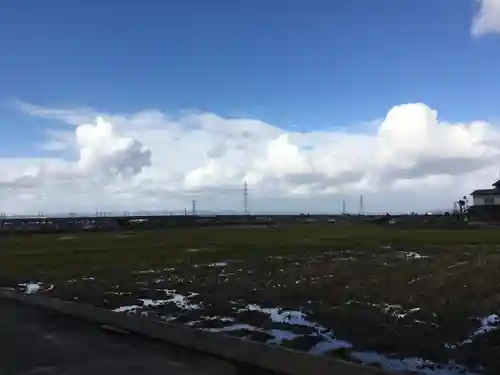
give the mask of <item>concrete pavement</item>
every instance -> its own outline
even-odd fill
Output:
[[[226,375],[270,374],[272,373],[247,366],[239,366],[194,352],[135,335],[104,330],[98,325],[43,309],[0,298],[0,375],[109,375],[113,374],[126,375],[132,374],[137,375]]]

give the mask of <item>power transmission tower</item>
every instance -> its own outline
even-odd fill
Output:
[[[244,194],[244,210],[245,214],[248,214],[248,187],[246,179],[244,182],[243,196]]]

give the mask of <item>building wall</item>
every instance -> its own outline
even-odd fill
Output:
[[[500,205],[476,205],[469,207],[468,213],[471,220],[475,221],[494,222],[500,222]]]
[[[474,196],[473,199],[473,205],[483,206],[484,205],[489,205],[493,204],[496,205],[500,205],[500,195],[489,195],[487,196]]]

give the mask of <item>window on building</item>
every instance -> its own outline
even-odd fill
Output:
[[[494,198],[492,197],[485,197],[484,200],[484,204],[487,205],[493,205],[494,203]]]

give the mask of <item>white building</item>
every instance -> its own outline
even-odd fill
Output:
[[[473,198],[473,205],[468,208],[468,213],[473,220],[481,221],[500,222],[500,180],[495,182],[492,189],[481,189],[473,191],[471,194]]]
[[[473,206],[481,206],[500,205],[500,180],[491,185],[495,188],[489,189],[481,189],[473,191],[471,194],[473,198]]]

